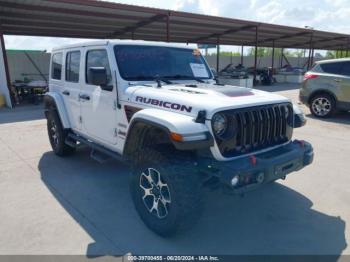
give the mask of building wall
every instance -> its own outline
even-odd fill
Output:
[[[29,51],[11,50],[7,50],[7,55],[9,67],[11,82],[14,82],[15,80],[19,80],[23,81],[26,78],[30,80],[44,80],[44,79],[26,55],[29,55],[36,65],[40,70],[44,76],[48,79],[50,58],[50,53],[46,53],[45,51]]]
[[[3,54],[3,48],[0,40],[0,93],[5,96],[7,106],[10,107],[12,107],[11,100],[7,84],[6,72],[5,70]],[[0,37],[2,37],[1,35]]]

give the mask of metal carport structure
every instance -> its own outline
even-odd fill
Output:
[[[338,50],[348,50],[350,46],[350,35],[320,31],[316,30],[263,23],[220,17],[211,16],[175,11],[92,0],[0,0],[0,35],[2,54],[0,58],[0,75],[7,76],[0,78],[0,85],[11,86],[7,67],[3,35],[16,35],[39,36],[85,38],[104,39],[128,39],[188,43],[268,47],[309,49],[311,54],[313,49]],[[8,106],[12,105],[8,98]]]

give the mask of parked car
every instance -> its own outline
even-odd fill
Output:
[[[297,171],[313,162],[313,148],[306,141],[292,140],[293,129],[305,124],[302,112],[285,97],[257,90],[216,84],[210,69],[198,50],[168,44],[125,41],[102,41],[53,49],[52,54],[49,90],[45,98],[45,109],[49,139],[54,152],[59,156],[67,156],[75,152],[76,148],[83,145],[90,147],[92,159],[102,162],[111,157],[131,165],[130,190],[135,207],[143,221],[150,229],[163,236],[168,236],[191,225],[199,216],[203,197],[202,192],[203,187],[217,188],[224,187],[235,193],[241,194],[285,177],[293,171]]]
[[[312,69],[305,74],[300,90],[300,101],[309,106],[311,112],[315,117],[325,118],[329,117],[339,110],[344,111],[350,111],[350,58],[345,59],[339,59],[319,61],[315,63]]]

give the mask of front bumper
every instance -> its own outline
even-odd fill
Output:
[[[314,155],[312,146],[308,142],[296,140],[272,150],[262,153],[256,155],[252,155],[232,161],[224,162],[214,161],[216,162],[206,163],[207,167],[213,175],[217,176],[221,181],[232,189],[234,193],[242,193],[253,190],[272,181],[283,178],[283,179],[292,172],[297,171],[312,163]]]

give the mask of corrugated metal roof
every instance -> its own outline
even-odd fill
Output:
[[[193,43],[214,44],[219,43],[223,45],[235,45],[254,46],[256,41],[256,30],[258,30],[258,46],[271,47],[296,48],[308,48],[337,50],[348,49],[350,35],[300,28],[241,20],[160,9],[121,4],[92,0],[0,0],[0,27],[4,34],[17,35],[25,35],[106,39],[133,39],[155,41],[164,41],[184,43]]]

